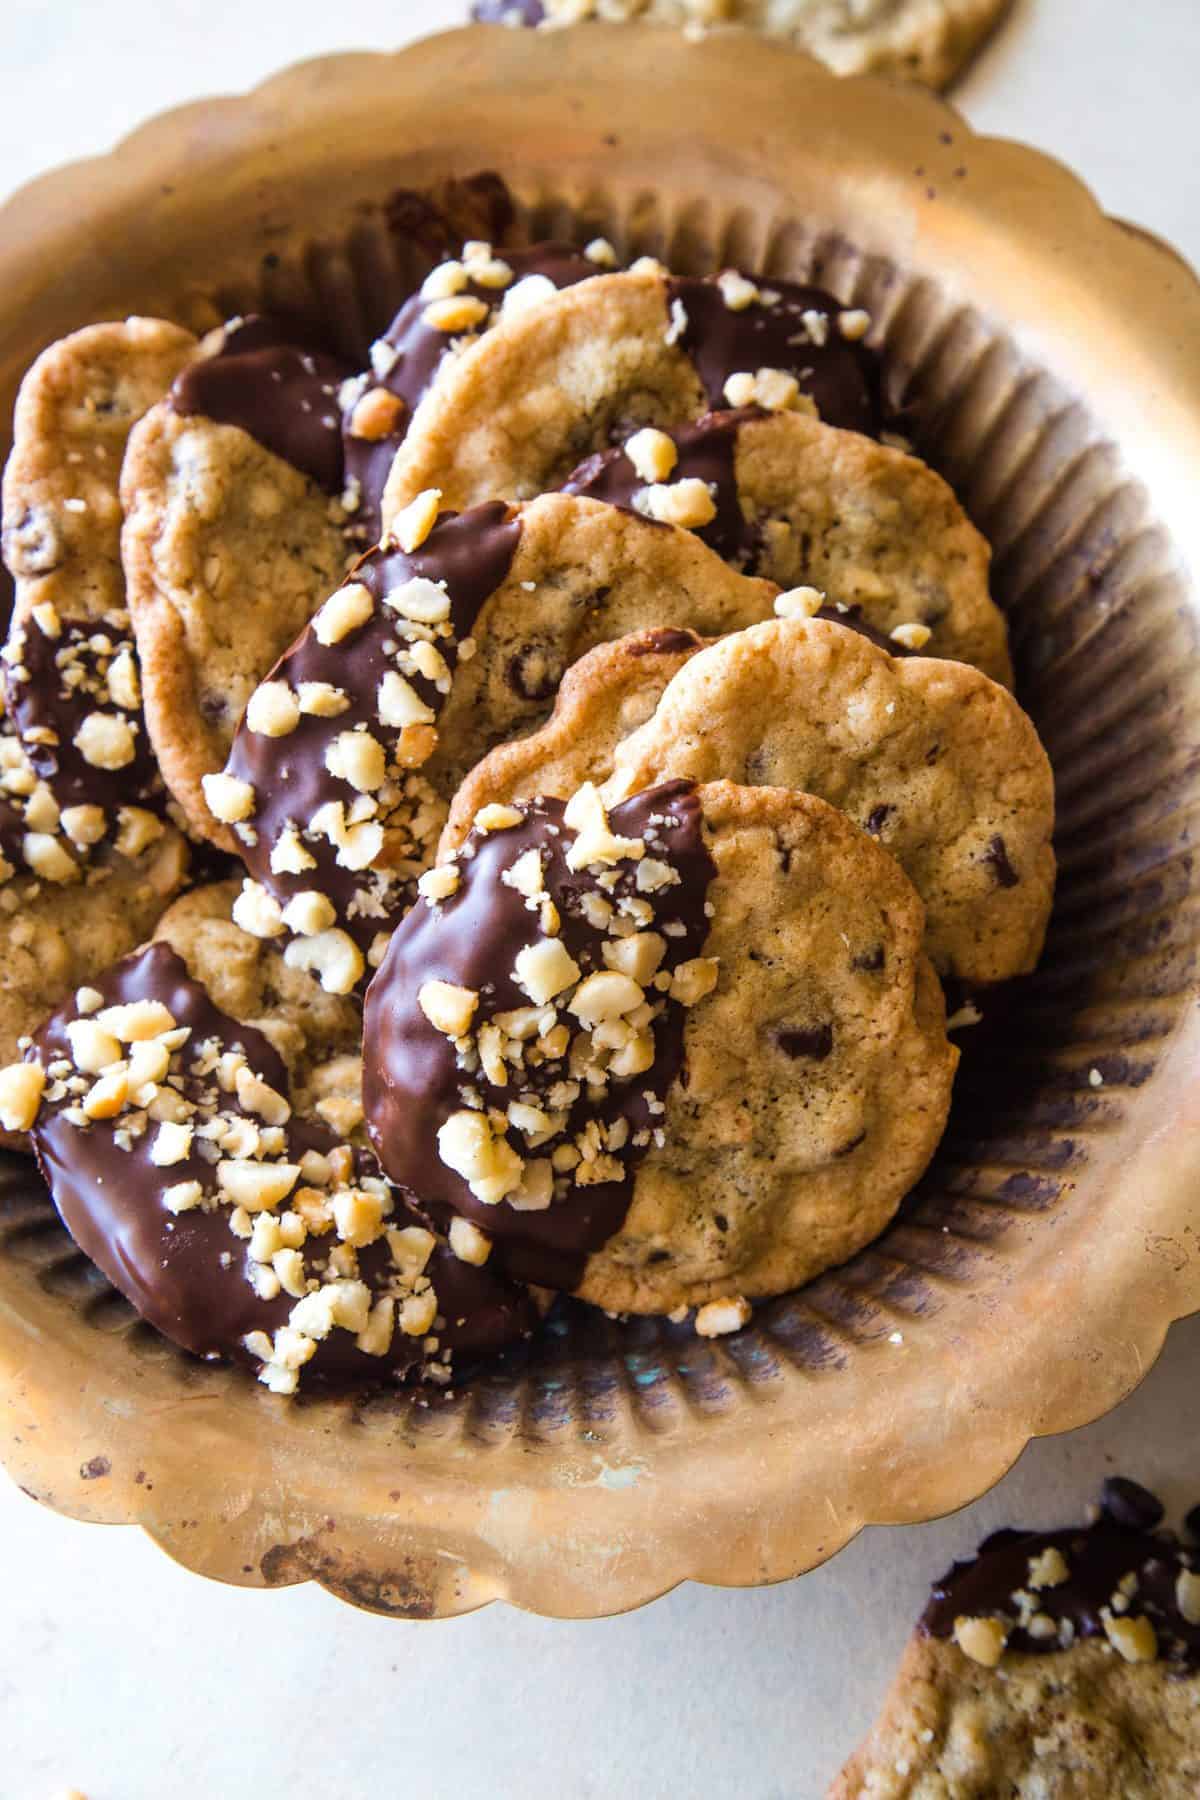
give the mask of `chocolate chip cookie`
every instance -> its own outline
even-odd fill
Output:
[[[1004,1793],[1023,1800],[1181,1800],[1200,1791],[1200,1556],[1171,1533],[1155,1531],[1163,1507],[1138,1485],[1116,1478],[1106,1483],[1102,1515],[1089,1526],[1045,1532],[1003,1530],[986,1539],[975,1559],[955,1565],[938,1583],[904,1655],[878,1722],[828,1790],[830,1800],[946,1800]]]
[[[225,947],[194,917],[174,922],[188,958],[162,939],[98,974],[40,1028],[23,1061],[0,1071],[0,1108],[26,1123],[56,1206],[75,1241],[150,1323],[191,1353],[246,1361],[274,1393],[293,1393],[301,1381],[452,1379],[455,1356],[495,1349],[531,1330],[534,1314],[525,1293],[487,1264],[486,1248],[464,1227],[443,1238],[383,1179],[372,1154],[323,1122],[319,1103],[308,1111],[271,1036],[299,1034],[310,1054],[326,1033],[305,1001],[293,1011],[284,983],[262,978],[262,949],[245,949],[260,966],[226,988],[226,997],[270,1008],[257,1024],[218,1007],[198,970],[220,965]]]
[[[650,718],[668,683],[690,657],[706,643],[696,632],[659,627],[596,646],[568,668],[561,681],[551,716],[538,730],[498,745],[470,770],[454,795],[437,853],[440,861],[458,850],[470,831],[476,814],[489,803],[507,804],[540,796],[566,798],[585,783],[602,784],[611,776],[616,745]]]
[[[758,283],[732,271],[705,278],[674,278],[663,268],[635,266],[630,271],[601,276],[548,298],[536,310],[491,330],[445,370],[416,414],[387,482],[382,508],[384,527],[422,489],[439,488],[446,506],[460,508],[490,497],[528,498],[559,485],[583,458],[630,436],[636,429],[697,419],[714,408],[755,404],[774,410],[813,410],[828,424],[876,435],[883,425],[878,358],[862,341],[870,320],[820,290],[781,281]]]
[[[1006,690],[965,664],[916,656],[893,657],[861,635],[821,619],[781,618],[740,632],[692,657],[672,680],[648,723],[618,744],[608,794],[615,798],[672,777],[791,787],[820,796],[840,808],[898,860],[926,904],[926,948],[938,971],[970,984],[1000,981],[1033,968],[1041,949],[1055,886],[1053,773],[1033,726]]]
[[[433,494],[396,522],[397,541],[367,555],[334,593],[251,700],[224,770],[204,783],[208,803],[232,834],[251,875],[237,912],[240,923],[262,935],[293,938],[285,954],[337,992],[350,992],[377,964],[389,933],[414,896],[416,880],[432,860],[451,794],[486,750],[544,719],[568,665],[595,644],[665,617],[710,636],[771,614],[773,586],[735,573],[690,535],[585,499],[550,494],[522,507],[492,501],[453,516],[439,515]]]
[[[1006,11],[1010,0],[715,0],[607,0],[476,0],[471,17],[480,22],[557,28],[596,19],[677,26],[702,33],[739,28],[791,44],[818,57],[840,75],[879,73],[897,76],[939,89],[950,85]]]
[[[570,798],[483,808],[460,855],[432,871],[422,898],[396,932],[366,1000],[364,1105],[383,1166],[440,1219],[465,1218],[492,1241],[512,1271],[614,1310],[658,1313],[728,1301],[733,1324],[745,1319],[747,1298],[781,1292],[848,1256],[882,1229],[931,1156],[945,1123],[957,1053],[946,1040],[940,986],[921,952],[922,906],[896,863],[833,807],[783,790],[671,782],[606,810],[591,785]]]
[[[944,481],[915,456],[796,412],[765,413],[756,409],[710,414],[691,424],[639,431],[624,444],[598,453],[571,474],[562,491],[587,495],[655,517],[676,510],[708,545],[737,568],[772,579],[786,589],[808,584],[857,609],[865,621],[885,636],[895,629],[916,626],[926,654],[969,662],[1005,685],[1012,685],[1005,622],[988,591],[989,548]]]

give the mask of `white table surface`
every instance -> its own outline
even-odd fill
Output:
[[[311,1586],[261,1594],[221,1588],[181,1571],[136,1531],[77,1525],[41,1510],[0,1477],[0,1800],[45,1800],[74,1786],[93,1800],[367,1800],[437,1792],[461,1800],[553,1792],[569,1799],[737,1794],[741,1800],[813,1800],[869,1723],[929,1580],[988,1529],[1011,1521],[1064,1522],[1077,1516],[1105,1473],[1121,1469],[1157,1486],[1177,1508],[1200,1500],[1200,1318],[1175,1328],[1161,1361],[1129,1402],[1091,1428],[1032,1446],[997,1490],[956,1517],[920,1528],[869,1531],[827,1566],[798,1582],[753,1592],[685,1588],[635,1615],[583,1625],[544,1621],[498,1606],[461,1621],[410,1625],[357,1614]],[[390,46],[460,19],[458,0],[58,0],[6,0],[0,42],[0,193],[61,160],[98,151],[149,113],[200,95],[243,88],[289,60],[340,48]],[[1110,210],[1160,231],[1200,263],[1200,163],[1194,82],[1200,65],[1200,10],[1192,0],[1144,0],[1133,10],[1106,0],[1020,0],[1009,26],[956,96],[975,126],[1048,148],[1085,175]],[[844,1648],[856,1656],[856,1679],[844,1680]]]

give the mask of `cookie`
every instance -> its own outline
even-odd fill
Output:
[[[477,0],[470,15],[477,21],[552,29],[598,18],[611,22],[630,20],[707,32],[738,27],[786,43],[817,56],[839,75],[880,74],[896,76],[940,89],[950,85],[1008,9],[1010,0]]]
[[[617,744],[649,719],[668,683],[689,658],[704,647],[705,640],[693,632],[659,627],[596,646],[568,668],[562,679],[550,718],[536,731],[497,746],[470,770],[454,795],[438,849],[439,862],[458,850],[470,831],[476,814],[489,803],[507,804],[540,796],[566,798],[587,782],[600,786],[611,774]]]
[[[877,435],[883,423],[878,358],[862,341],[870,320],[819,290],[781,281],[761,285],[731,271],[709,278],[676,278],[654,263],[578,284],[486,334],[440,375],[436,388],[419,407],[388,479],[381,509],[385,527],[423,489],[438,488],[447,507],[462,508],[491,497],[526,499],[561,484],[582,459],[643,428],[694,420],[713,409],[753,402],[777,410],[814,409],[829,424]]]
[[[4,475],[4,556],[15,582],[14,610],[2,657],[6,713],[39,785],[40,833],[55,838],[57,853],[81,865],[118,835],[121,808],[144,807],[161,812],[163,791],[142,716],[139,675],[130,626],[120,556],[119,472],[129,431],[197,352],[195,338],[161,319],[133,319],[86,328],[54,344],[41,355],[22,382],[15,409],[13,447]],[[4,790],[22,803],[23,770]]]
[[[179,831],[146,813],[115,841],[91,852],[86,870],[76,865],[69,881],[54,864],[55,880],[16,867],[20,844],[30,845],[30,834],[22,830],[10,803],[0,799],[0,853],[6,873],[0,884],[0,1064],[18,1055],[18,1045],[67,995],[90,980],[94,973],[144,940],[182,885],[188,868],[187,845]],[[0,1123],[0,1141],[13,1148],[27,1148],[22,1131]],[[33,861],[49,860],[57,841],[47,837],[46,845],[29,851]],[[21,753],[11,737],[0,737],[0,763],[7,752]]]
[[[900,863],[926,904],[926,950],[939,972],[971,985],[1001,981],[1035,967],[1053,902],[1054,776],[1032,724],[1007,691],[968,665],[918,656],[894,657],[855,633],[820,619],[782,618],[752,627],[699,653],[673,678],[649,722],[618,744],[608,793],[614,798],[671,777],[790,787],[819,795],[848,814]]]
[[[348,553],[340,509],[310,476],[264,446],[239,425],[180,413],[167,401],[153,408],[132,434],[121,475],[125,517],[122,551],[141,670],[147,726],[163,777],[194,834],[231,849],[229,834],[216,828],[204,802],[201,782],[225,762],[238,721],[253,690],[343,573]]]
[[[385,1168],[441,1220],[464,1216],[493,1241],[511,1271],[613,1310],[655,1313],[732,1301],[697,1321],[701,1330],[744,1321],[748,1298],[784,1291],[851,1255],[883,1228],[932,1155],[945,1122],[957,1052],[946,1042],[941,988],[921,953],[922,905],[895,863],[836,810],[804,794],[677,781],[644,792],[605,813],[596,789],[482,811],[467,842],[397,929],[366,999],[364,1101],[370,1132]]]
[[[1004,1530],[987,1539],[974,1560],[956,1564],[935,1587],[871,1734],[831,1784],[828,1800],[945,1800],[999,1794],[1037,1800],[1189,1800],[1200,1788],[1200,1574],[1193,1572],[1200,1557],[1172,1535],[1144,1529],[1121,1512],[1130,1492],[1151,1503],[1152,1523],[1163,1513],[1155,1498],[1127,1481],[1106,1482],[1106,1501],[1117,1490],[1118,1517],[1107,1508],[1091,1526],[1046,1532]]]
[[[561,491],[582,494],[654,516],[682,484],[701,483],[711,499],[698,510],[712,515],[693,529],[732,566],[773,580],[786,589],[809,584],[852,606],[885,637],[898,627],[915,624],[928,630],[925,653],[969,662],[1007,686],[1013,681],[1003,617],[988,590],[989,546],[970,523],[949,486],[915,456],[798,413],[744,410],[710,414],[694,423],[638,434],[626,444],[597,453],[569,476]]]
[[[260,1026],[219,1008],[196,971],[223,951],[195,917],[175,924],[189,953],[186,960],[167,940],[153,943],[94,978],[39,1030],[23,1061],[0,1072],[0,1118],[28,1127],[56,1207],[75,1241],[153,1326],[196,1356],[242,1360],[276,1393],[291,1393],[302,1383],[452,1378],[455,1357],[498,1348],[532,1329],[533,1312],[525,1294],[493,1269],[473,1235],[460,1228],[452,1241],[438,1235],[381,1176],[372,1154],[302,1107],[284,1059]],[[242,990],[255,1009],[267,1003],[276,1024],[314,1047],[324,1030],[258,972]],[[247,955],[261,959],[274,953],[250,946]]]
[[[599,238],[582,251],[560,242],[544,242],[528,247],[495,249],[485,240],[468,241],[459,256],[447,258],[431,270],[419,290],[405,301],[385,333],[371,346],[370,369],[347,383],[341,393],[344,484],[343,501],[356,535],[365,544],[375,544],[382,532],[380,505],[389,471],[416,409],[445,365],[498,320],[511,318],[556,290],[575,285],[616,262],[612,247]]]
[[[427,496],[401,528],[408,549],[387,545],[363,558],[254,695],[223,772],[205,783],[209,803],[233,834],[251,876],[237,915],[248,930],[294,939],[285,952],[336,991],[349,992],[369,974],[433,855],[451,794],[488,748],[544,720],[566,667],[596,643],[669,618],[683,627],[712,636],[771,614],[774,586],[736,574],[690,535],[585,499],[550,494],[520,508],[493,501],[456,515],[436,517],[436,496]]]

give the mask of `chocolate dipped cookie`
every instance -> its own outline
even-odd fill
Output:
[[[441,1221],[464,1217],[489,1238],[513,1272],[612,1309],[659,1314],[698,1305],[698,1329],[726,1330],[746,1321],[749,1298],[781,1292],[848,1256],[881,1230],[927,1163],[944,1127],[957,1055],[946,1039],[940,987],[921,952],[922,906],[896,864],[838,811],[813,798],[777,790],[672,781],[605,810],[596,789],[482,810],[460,853],[433,871],[419,902],[396,932],[366,1000],[364,1101],[370,1132],[386,1170]]]

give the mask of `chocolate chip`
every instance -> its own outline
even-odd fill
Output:
[[[1132,1530],[1150,1531],[1160,1523],[1164,1515],[1164,1507],[1157,1497],[1139,1484],[1127,1478],[1115,1476],[1105,1479],[1102,1487],[1100,1504],[1105,1515],[1114,1523]]]
[[[557,691],[562,675],[561,661],[551,656],[544,645],[531,645],[509,658],[506,667],[506,679],[510,687],[523,699],[539,702],[549,700]]]
[[[814,1027],[801,1027],[784,1029],[776,1034],[776,1042],[785,1054],[794,1059],[805,1058],[821,1062],[830,1055],[833,1047],[833,1028],[831,1023],[826,1022]]]
[[[879,804],[872,809],[865,822],[865,829],[869,835],[878,836],[894,808],[887,804]]]
[[[1018,885],[1020,878],[1010,861],[1005,840],[1001,835],[997,834],[992,837],[983,860],[992,868],[998,885],[1007,889]]]
[[[864,953],[853,959],[851,964],[852,970],[867,972],[877,972],[883,969],[885,962],[885,952],[883,946],[879,945],[870,951]]]

